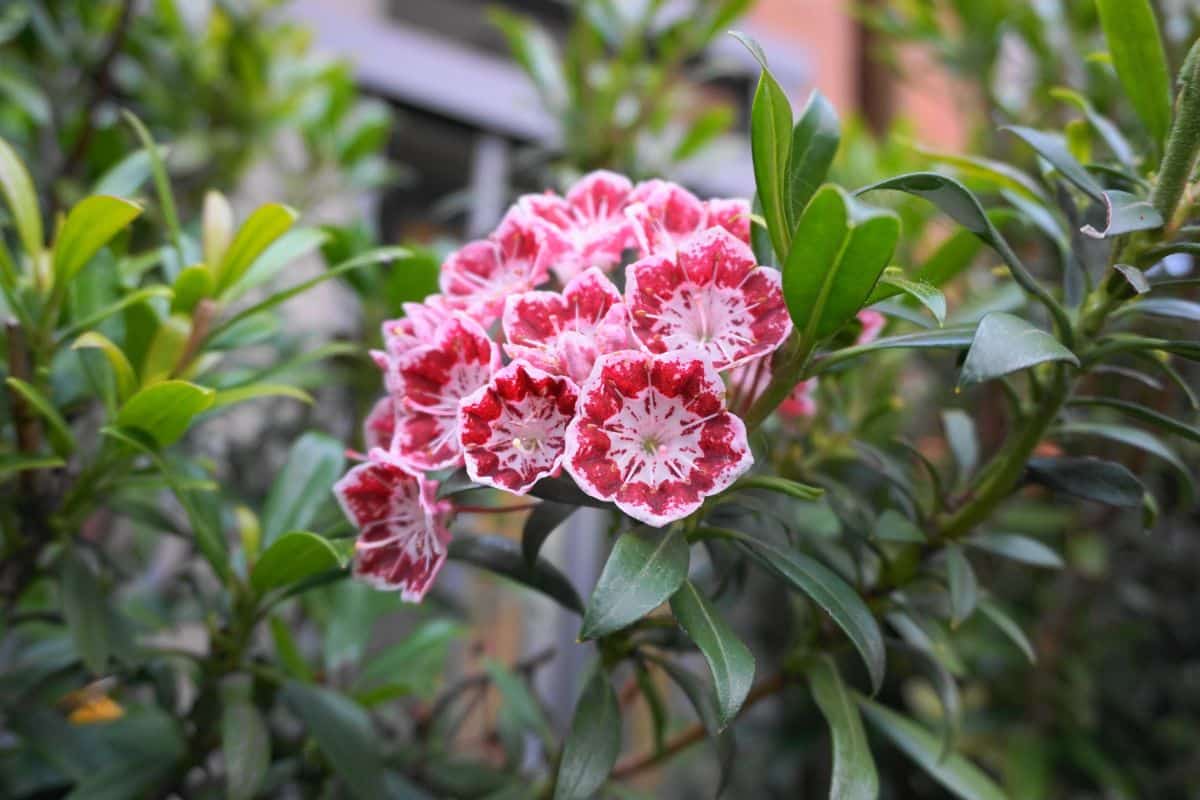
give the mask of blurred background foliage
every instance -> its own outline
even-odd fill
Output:
[[[389,226],[357,207],[333,220],[315,211],[324,199],[405,185],[412,160],[395,142],[404,114],[357,88],[350,65],[314,53],[311,32],[281,16],[278,2],[11,1],[0,10],[0,133],[29,165],[47,221],[99,188],[123,187],[148,210],[88,272],[90,294],[72,300],[76,322],[123,294],[151,285],[178,287],[184,268],[203,257],[206,190],[238,192],[257,169],[270,172],[274,196],[308,213],[245,290],[256,300],[398,237],[414,247],[388,267],[371,265],[333,277],[343,291],[319,309],[346,310],[354,321],[314,335],[275,311],[246,318],[211,349],[226,360],[204,379],[219,391],[271,382],[311,390],[319,402],[296,412],[263,405],[207,423],[170,453],[167,469],[140,467],[82,523],[83,557],[72,559],[53,546],[35,555],[71,580],[69,600],[49,579],[6,590],[0,657],[0,795],[13,797],[276,796],[367,796],[522,797],[562,728],[563,713],[538,692],[537,675],[554,669],[554,651],[499,654],[473,625],[468,589],[439,591],[420,609],[346,580],[312,588],[297,599],[238,590],[185,544],[199,517],[228,541],[233,575],[289,530],[320,530],[342,544],[348,532],[327,491],[376,393],[377,373],[360,351],[378,343],[378,323],[434,290],[440,257],[468,234],[463,224]],[[1163,506],[1157,525],[1143,534],[1138,510],[1120,511],[1028,489],[1006,507],[992,530],[1029,536],[1049,547],[1017,561],[986,555],[974,561],[981,582],[1025,629],[1039,657],[1033,662],[978,616],[954,630],[928,617],[892,660],[881,701],[928,723],[1003,781],[1013,798],[1192,797],[1200,790],[1200,550],[1197,519],[1172,471],[1125,448],[1089,445],[1088,452],[1131,462]],[[497,7],[489,15],[555,122],[558,141],[528,148],[506,189],[512,193],[605,166],[642,178],[670,171],[746,125],[748,95],[704,53],[753,4],[701,1],[667,14],[667,3],[579,0],[568,5],[566,32],[548,31],[517,10]],[[905,49],[924,47],[973,97],[965,151],[1049,171],[1000,124],[1063,127],[1079,161],[1156,160],[1155,146],[1123,102],[1091,1],[905,0],[861,3],[859,16],[873,32],[871,56],[905,82]],[[830,498],[787,524],[818,543],[864,526],[861,510],[896,504],[886,473],[899,436],[950,476],[1001,443],[1003,395],[989,388],[965,423],[947,358],[898,356],[821,378],[818,415],[799,432],[799,458],[832,476]],[[808,693],[795,690],[760,703],[737,724],[735,758],[726,739],[696,748],[614,796],[696,797],[709,795],[732,758],[727,797],[824,797],[829,781],[830,746],[825,725]],[[923,147],[904,108],[892,108],[887,123],[849,118],[830,179],[852,188],[915,169],[951,170],[978,192],[1016,250],[1042,275],[1058,276],[1060,253],[994,165]],[[955,322],[1020,303],[975,238],[947,226],[929,205],[895,196],[906,234],[896,260],[913,269],[938,265]],[[822,630],[810,604],[736,564],[714,563],[713,583],[746,592],[729,616],[768,672]],[[183,312],[183,342],[196,323],[195,313],[153,302],[128,307],[103,330],[141,365],[155,336]],[[43,363],[55,403],[96,442],[102,403],[78,361]],[[1144,380],[1131,398],[1175,418],[1194,419],[1194,366]],[[659,688],[667,709],[653,709],[632,682],[620,696],[631,710],[630,738],[651,745],[658,713],[676,730],[691,720],[684,694]],[[939,798],[946,792],[897,750],[873,747],[887,797]],[[1200,24],[1200,8],[1187,0],[1156,3],[1170,64],[1177,69]],[[161,144],[178,210],[169,212],[151,176],[153,160],[119,112],[131,109]],[[454,216],[448,191],[423,197],[440,223]],[[1091,377],[1088,395],[1115,395],[1122,373]],[[190,510],[163,496],[171,481],[194,501]],[[6,517],[23,486],[5,481]],[[165,235],[171,213],[181,219],[179,243]],[[1195,441],[1181,444],[1186,465],[1198,463]],[[1191,270],[1187,255],[1154,269]],[[81,642],[80,626],[104,632]],[[60,623],[75,614],[73,639]]]

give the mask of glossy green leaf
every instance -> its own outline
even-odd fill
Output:
[[[1181,320],[1191,322],[1200,322],[1200,302],[1193,301],[1180,298],[1150,297],[1123,305],[1112,315],[1116,317],[1135,314],[1143,314],[1163,318]]]
[[[793,228],[789,223],[787,198],[789,184],[787,171],[793,131],[793,120],[791,108],[787,95],[771,73],[761,48],[750,37],[738,32],[732,32],[760,62],[762,70],[751,108],[751,149],[757,192],[774,250],[781,264],[788,258]]]
[[[345,566],[345,559],[329,540],[314,533],[306,531],[291,531],[280,536],[262,554],[254,566],[250,576],[251,585],[260,595],[273,590],[294,584],[320,573]]]
[[[950,326],[939,330],[921,331],[882,338],[868,344],[841,349],[820,358],[809,371],[809,375],[817,375],[828,370],[834,366],[866,354],[893,349],[967,349],[971,344],[975,335],[975,325]]]
[[[1104,189],[1079,163],[1070,152],[1065,141],[1061,134],[1043,131],[1023,126],[1006,126],[1002,128],[1016,135],[1031,147],[1072,184],[1097,202],[1103,202]]]
[[[1086,422],[1071,422],[1059,426],[1054,432],[1061,436],[1084,436],[1097,437],[1128,446],[1158,457],[1173,467],[1181,479],[1181,484],[1190,499],[1195,495],[1195,480],[1191,470],[1172,449],[1151,433],[1137,428],[1122,425]]]
[[[571,583],[559,570],[541,558],[533,566],[527,563],[517,543],[500,536],[478,536],[458,535],[449,543],[448,558],[465,562],[497,574],[543,593],[571,611],[582,614],[583,604]]]
[[[592,671],[581,693],[563,749],[554,787],[553,800],[587,800],[593,797],[607,779],[615,763],[621,747],[621,714],[615,693],[603,668],[598,664]]]
[[[1079,366],[1078,358],[1056,338],[1021,318],[1007,313],[995,312],[988,314],[981,320],[963,365],[960,380],[962,384],[973,384],[993,379],[1049,361],[1064,361]]]
[[[542,546],[548,537],[574,513],[578,507],[572,504],[565,504],[547,500],[540,503],[532,510],[523,527],[521,543],[523,556],[530,565],[536,563]]]
[[[876,800],[879,794],[879,782],[874,762],[858,710],[844,683],[833,659],[823,654],[813,659],[806,671],[813,698],[830,728],[833,753],[832,775],[829,796],[833,800]]]
[[[681,586],[687,575],[689,560],[689,548],[686,537],[672,527],[666,531],[641,537],[632,533],[622,534],[615,543],[586,608],[580,634],[581,639],[596,638],[624,628],[667,601]]]
[[[979,603],[979,610],[1019,648],[1031,664],[1036,663],[1036,654],[1032,644],[1020,626],[1000,606],[988,599],[982,598]]]
[[[835,110],[829,100],[819,91],[814,91],[803,109],[792,133],[784,198],[789,230],[795,230],[801,216],[809,201],[824,181],[838,149],[840,138],[840,124]]]
[[[786,550],[763,539],[737,532],[738,544],[763,565],[794,588],[808,596],[829,615],[846,633],[863,659],[875,691],[882,685],[886,666],[886,653],[879,625],[863,600],[841,577],[813,558],[794,550]]]
[[[690,581],[685,581],[670,600],[672,611],[679,623],[704,656],[713,677],[718,709],[718,723],[723,728],[733,721],[741,707],[752,685],[755,668],[754,657],[715,609],[699,592]]]
[[[728,491],[733,492],[751,489],[762,490],[782,494],[801,501],[810,502],[823,497],[824,491],[821,487],[813,486],[777,476],[756,474],[743,477],[736,481]]]
[[[1005,558],[1034,566],[1055,569],[1064,567],[1064,561],[1058,553],[1037,539],[1018,534],[998,532],[987,532],[974,535],[966,540],[967,544]]]
[[[293,446],[282,469],[274,480],[263,507],[261,517],[263,546],[269,548],[285,531],[307,529],[311,526],[319,510],[332,500],[332,486],[341,476],[345,464],[344,445],[338,440],[319,432],[307,432]]]
[[[959,754],[953,753],[943,758],[938,738],[914,721],[858,694],[855,698],[868,721],[883,735],[950,792],[963,800],[1007,800],[1006,794],[980,769]]]
[[[1114,264],[1113,269],[1119,273],[1133,289],[1138,294],[1147,294],[1152,288],[1150,282],[1142,271],[1136,267],[1130,265],[1120,264]]]
[[[314,401],[311,395],[302,389],[286,384],[256,383],[217,391],[211,409],[215,410],[224,407],[260,398],[288,398],[312,405]]]
[[[176,314],[191,314],[200,301],[213,295],[215,286],[213,274],[206,264],[194,264],[180,271],[175,280],[172,289],[174,295],[171,306],[171,313]]]
[[[183,262],[182,232],[165,162],[166,149],[158,146],[145,126],[137,116],[127,109],[122,109],[122,117],[133,130],[149,159],[154,182],[161,212],[174,248],[181,262]]]
[[[241,226],[225,253],[220,266],[216,268],[216,289],[222,294],[240,282],[260,255],[293,225],[298,216],[296,211],[280,204],[267,204],[255,210]]]
[[[266,778],[271,756],[271,742],[266,720],[252,701],[250,680],[240,675],[225,679],[227,684],[244,680],[247,685],[224,686],[220,727],[222,754],[224,758],[226,797],[230,800],[250,800],[258,794]]]
[[[254,259],[249,268],[233,290],[226,294],[230,297],[237,297],[249,289],[269,282],[287,267],[302,258],[316,251],[329,240],[329,235],[326,231],[316,228],[299,228],[289,230],[274,241]]]
[[[37,196],[32,179],[17,153],[5,140],[0,139],[0,191],[12,217],[19,237],[26,252],[35,257],[42,252],[44,245],[42,222]]]
[[[903,271],[889,266],[880,278],[879,282],[868,303],[883,299],[880,288],[889,288],[897,290],[915,299],[933,315],[939,326],[944,324],[947,311],[946,299],[942,292],[933,285],[922,280],[911,280],[905,277]],[[892,296],[889,291],[886,296]]]
[[[783,291],[793,322],[807,341],[817,341],[833,334],[862,308],[892,256],[899,234],[899,220],[893,213],[858,207],[836,186],[825,186],[820,189],[807,206],[796,229],[796,239],[806,246],[794,248],[785,263],[783,273]]]
[[[1102,193],[1102,201],[1105,208],[1106,219],[1104,228],[1099,230],[1090,225],[1083,226],[1081,230],[1085,235],[1098,239],[1115,237],[1137,231],[1161,228],[1163,224],[1162,216],[1149,201],[1127,192],[1115,190],[1109,190]]]
[[[171,380],[154,384],[141,389],[126,401],[119,410],[115,422],[119,426],[138,429],[150,435],[161,448],[167,446],[178,440],[187,430],[193,418],[211,406],[215,396],[214,390],[184,381]]]
[[[970,617],[975,609],[978,598],[978,583],[974,572],[962,548],[957,545],[951,545],[945,548],[946,567],[952,625],[957,626]]]
[[[357,800],[375,800],[390,796],[383,761],[379,748],[380,740],[366,711],[352,700],[334,690],[295,681],[288,681],[281,692],[282,698],[292,712],[303,722],[330,766]]]
[[[157,321],[144,356],[140,372],[143,385],[148,385],[171,377],[179,366],[192,332],[192,322],[189,316],[182,314],[173,314]],[[135,342],[127,335],[125,343],[128,350]]]
[[[111,367],[116,383],[118,400],[123,401],[132,395],[137,386],[137,378],[132,366],[122,350],[113,342],[103,335],[95,331],[89,331],[76,339],[71,346],[73,350],[90,349],[100,349]]]
[[[141,207],[131,201],[111,196],[98,195],[85,198],[71,209],[57,234],[54,246],[54,267],[55,281],[64,284],[70,282],[95,254],[117,234],[141,214]]]
[[[1164,144],[1172,120],[1172,103],[1169,71],[1151,0],[1095,0],[1114,68],[1126,95],[1160,151]]]
[[[1033,458],[1027,463],[1028,479],[1052,490],[1117,507],[1140,507],[1144,488],[1136,476],[1121,464],[1090,457]]]
[[[65,458],[75,449],[75,440],[68,424],[50,400],[31,384],[16,377],[8,377],[5,382],[13,391],[20,395],[47,424],[47,435],[53,448],[57,454]]]
[[[1114,398],[1079,395],[1071,398],[1069,405],[1083,407],[1106,407],[1143,421],[1177,436],[1200,443],[1200,428],[1183,422],[1146,406]]]

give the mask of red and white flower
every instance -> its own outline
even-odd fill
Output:
[[[432,343],[394,359],[394,370],[403,388],[403,396],[391,395],[399,401],[396,433],[392,443],[393,455],[413,470],[434,470],[462,464],[462,456],[458,433],[458,408],[460,400],[486,383],[500,366],[500,350],[479,324],[462,313],[457,313],[439,327]]]
[[[730,199],[714,199],[704,202],[680,185],[671,182],[654,179],[640,184],[631,192],[625,212],[632,224],[634,236],[642,256],[670,253],[697,234],[711,227],[723,228],[747,244],[750,240],[750,206],[745,201]]]
[[[446,559],[450,533],[447,527],[449,503],[436,500],[437,483],[409,473],[391,461],[373,459],[350,470],[334,487],[335,494],[344,512],[360,532],[355,544],[354,575],[379,589],[400,590],[404,601],[418,602],[423,598]]]
[[[518,359],[495,374],[489,383],[462,400],[459,410],[459,430],[467,472],[473,481],[517,494],[526,494],[539,479],[552,475],[559,469],[565,446],[565,431],[574,414],[578,397],[578,386],[569,378],[550,374]]]
[[[377,448],[385,451],[389,449],[396,430],[396,406],[392,397],[388,394],[377,401],[365,419],[363,425],[364,442],[366,449],[370,451]]]
[[[585,381],[598,355],[629,348],[628,319],[620,293],[608,278],[596,268],[590,268],[569,281],[562,292],[535,291],[509,297],[501,320],[506,342],[504,348],[509,357],[526,359],[533,365],[553,374],[568,376],[577,382]]]
[[[401,318],[383,322],[382,327],[383,340],[388,353],[396,357],[414,348],[428,344],[432,339],[440,325],[448,319],[454,310],[443,295],[435,294],[428,297],[421,303],[408,302],[402,305],[405,316]]]
[[[571,188],[564,198],[549,192],[541,195],[529,195],[521,199],[520,206],[535,222],[543,246],[551,255],[552,268],[559,280],[565,283],[592,266],[608,271],[620,264],[622,252],[635,244],[631,223],[624,214],[624,208],[633,186],[627,177],[601,169],[586,175]]]
[[[721,228],[712,228],[691,239],[674,254],[648,257],[629,266],[626,281],[626,302],[634,336],[652,353],[689,349],[701,350],[719,370],[730,368],[772,352],[787,338],[792,325],[783,297],[779,271],[758,265],[749,247]]]
[[[469,243],[451,255],[442,265],[438,283],[447,302],[488,326],[501,315],[506,296],[530,290],[549,279],[548,263],[552,254],[548,248],[541,247],[535,224],[523,210],[514,207],[504,218],[495,232],[487,239]]]
[[[818,378],[814,377],[799,382],[785,400],[778,406],[778,412],[783,418],[802,419],[815,417],[818,408],[815,394],[818,383]]]
[[[707,497],[724,489],[753,464],[743,422],[724,407],[724,383],[702,354],[673,352],[658,356],[631,350],[601,356],[590,378],[581,389],[576,415],[567,430],[563,465],[584,491],[595,498],[612,502],[629,515],[652,526],[662,526],[693,513]]]

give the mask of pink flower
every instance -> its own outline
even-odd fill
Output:
[[[403,395],[392,395],[398,403],[397,428],[392,447],[393,455],[412,470],[434,470],[462,464],[462,457],[458,434],[458,408],[460,400],[485,384],[500,366],[499,349],[479,324],[462,313],[456,313],[438,328],[433,342],[394,359],[394,371],[403,389]]]
[[[403,304],[404,317],[383,322],[382,327],[383,340],[388,353],[394,356],[398,356],[411,349],[428,344],[436,333],[439,326],[449,318],[454,311],[443,295],[435,294],[428,297],[421,303],[408,302]]]
[[[519,207],[510,210],[494,233],[488,239],[469,243],[451,255],[441,267],[439,283],[446,300],[453,307],[464,311],[485,325],[489,325],[501,315],[506,296],[530,290],[548,279],[548,263],[551,253],[548,248],[542,248],[532,220]]]
[[[858,311],[857,318],[863,327],[855,343],[857,345],[869,344],[877,339],[886,323],[886,318],[881,312],[869,309]]]
[[[563,456],[565,431],[574,414],[579,388],[568,378],[549,374],[519,359],[497,372],[489,383],[462,400],[459,409],[459,428],[467,472],[473,481],[517,494],[525,494],[539,480],[558,471]]]
[[[570,280],[561,294],[547,291],[535,291],[508,297],[502,321],[506,343],[504,349],[511,358],[528,360],[531,364],[552,374],[565,375],[578,382],[585,381],[598,355],[630,347],[626,309],[616,288],[597,268],[590,268]]]
[[[713,199],[705,202],[677,184],[656,179],[639,184],[631,194],[625,213],[632,222],[634,235],[642,256],[672,252],[693,236],[711,227],[722,227],[749,245],[750,239],[750,205],[742,200]]]
[[[609,171],[599,170],[586,175],[572,187],[564,199],[552,193],[526,196],[520,200],[520,206],[534,222],[544,247],[552,254],[552,267],[559,280],[565,283],[592,266],[608,271],[620,264],[623,251],[634,245],[631,224],[622,212],[633,184],[626,177]]]
[[[385,450],[389,449],[396,430],[396,410],[393,398],[389,395],[379,399],[365,419],[363,425],[364,441],[367,451],[378,448]]]
[[[584,491],[595,498],[615,503],[625,513],[652,526],[662,526],[691,514],[707,497],[724,489],[753,464],[743,421],[725,409],[723,383],[711,365],[701,354],[677,353],[654,355],[636,351],[623,351],[599,357],[592,375],[582,387],[576,415],[566,431],[566,449],[563,465]]]
[[[815,393],[818,383],[818,379],[814,377],[799,382],[788,396],[778,407],[778,413],[784,418],[810,418],[815,416],[817,412],[817,404]]]
[[[650,352],[661,353],[674,350],[698,349],[711,359],[718,370],[726,369],[772,352],[787,338],[792,326],[783,297],[779,271],[758,265],[750,248],[722,229],[712,228],[691,239],[674,254],[648,257],[629,266],[626,281],[626,298],[633,334]]]
[[[446,525],[450,505],[436,500],[437,483],[409,474],[398,465],[385,460],[373,460],[354,467],[334,487],[335,494],[345,514],[360,531],[355,547],[354,575],[379,589],[400,590],[404,601],[418,602],[423,598],[445,561],[450,533]]]

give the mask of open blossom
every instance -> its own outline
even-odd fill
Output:
[[[582,386],[576,415],[567,430],[564,466],[584,491],[595,498],[612,502],[629,515],[652,526],[662,526],[691,514],[707,497],[726,488],[753,463],[743,422],[724,407],[724,383],[702,354],[673,352],[657,356],[633,350],[601,356],[589,380]]]
[[[442,265],[439,283],[446,300],[452,307],[463,311],[488,326],[501,315],[506,296],[530,290],[548,279],[548,264],[551,254],[547,248],[541,247],[533,221],[520,208],[513,208],[504,218],[495,232],[487,239],[469,243],[451,255]]]
[[[387,353],[393,356],[398,356],[416,347],[428,344],[436,333],[441,324],[448,319],[454,310],[444,296],[435,294],[428,297],[421,303],[408,302],[402,305],[405,317],[386,321],[381,325],[383,338]]]
[[[391,449],[395,457],[414,470],[434,470],[461,464],[462,459],[458,433],[458,408],[460,400],[485,384],[500,366],[499,349],[479,324],[462,313],[457,313],[439,327],[432,343],[408,352],[394,359],[394,371],[403,389],[403,394],[391,396],[398,402],[397,426]]]
[[[750,240],[750,206],[744,200],[718,199],[702,201],[690,192],[677,184],[655,179],[639,184],[631,194],[625,212],[632,224],[634,237],[642,256],[671,252],[697,234],[711,227],[719,227],[726,230],[748,245]]]
[[[364,444],[368,451],[378,448],[386,451],[390,448],[396,427],[396,409],[394,400],[389,394],[378,400],[363,422]]]
[[[633,229],[623,210],[633,186],[627,177],[601,169],[586,175],[569,190],[564,198],[549,192],[541,195],[529,195],[521,199],[520,207],[528,215],[541,238],[541,245],[551,253],[551,266],[559,280],[565,283],[591,266],[608,271],[620,264],[624,250],[634,245]]]
[[[579,388],[568,378],[550,374],[519,359],[497,372],[488,383],[461,401],[459,412],[459,428],[467,472],[473,481],[517,494],[525,494],[539,480],[558,471],[564,451],[566,429],[575,412]]]
[[[446,502],[436,500],[437,483],[411,474],[390,461],[373,457],[371,461],[355,466],[334,487],[334,492],[345,514],[360,531],[355,544],[354,574],[377,588],[400,590],[405,601],[418,602],[423,598],[445,561],[450,533],[446,524],[450,508]]]
[[[689,240],[676,254],[649,256],[627,268],[626,297],[633,335],[651,352],[658,353],[695,348],[703,352],[720,371],[772,352],[787,338],[792,324],[783,298],[780,273],[772,268],[758,266],[750,248],[721,228],[713,228]]]
[[[550,373],[567,376],[580,383],[588,376],[597,357],[602,354],[630,347],[626,311],[620,294],[611,281],[595,268],[590,268],[569,281],[561,294],[547,291],[534,291],[508,297],[502,321],[506,342],[505,351],[512,359],[522,358]]]

